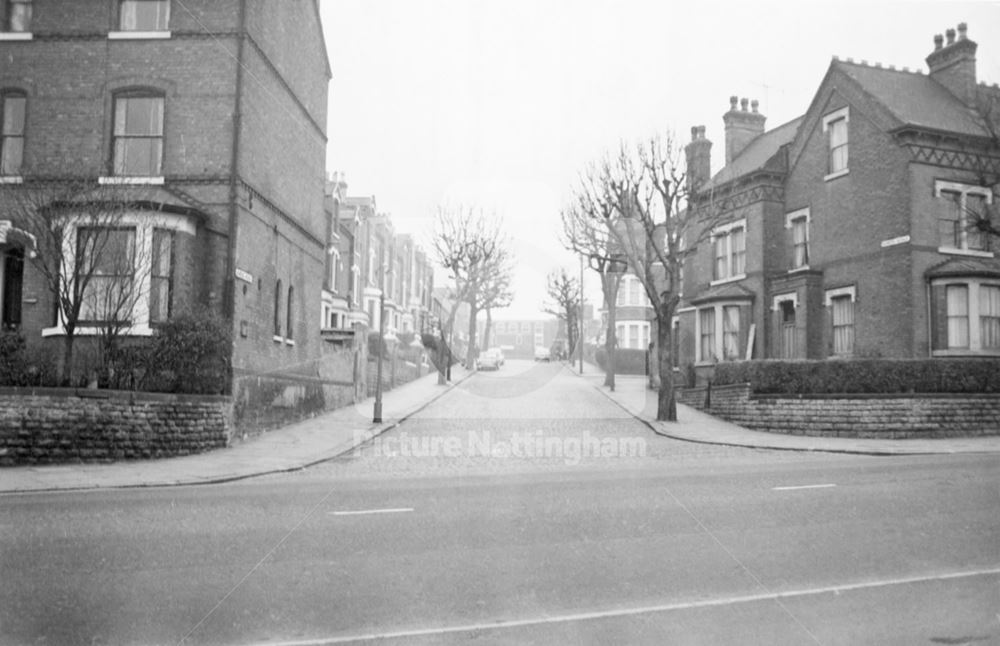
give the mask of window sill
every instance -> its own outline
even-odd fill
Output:
[[[167,39],[171,38],[171,31],[168,30],[164,31],[112,31],[108,33],[108,40],[146,40]]]
[[[33,40],[33,34],[30,32],[0,32],[0,41],[28,41]]]
[[[842,170],[831,173],[824,176],[824,181],[830,181],[837,178],[848,175],[850,169],[842,169]]]
[[[735,282],[746,279],[746,274],[744,273],[732,277],[714,280],[710,282],[710,286],[715,286]]]
[[[0,176],[0,184],[23,184],[23,177],[19,176]]]
[[[283,343],[284,339],[285,338],[279,335],[274,335],[273,334],[272,339],[275,343]]]
[[[1000,356],[1000,349],[979,349],[959,348],[961,349],[937,350],[932,351],[932,357],[951,357],[974,356]]]
[[[808,264],[788,270],[788,274],[793,274],[803,272],[810,271],[810,267]]]
[[[295,346],[296,342],[292,339],[287,338],[283,340],[286,346]]]
[[[165,181],[163,176],[103,176],[98,178],[98,183],[102,185],[163,185]]]
[[[937,251],[942,254],[987,258],[993,258],[995,254],[993,252],[977,250],[948,247],[939,247]]]

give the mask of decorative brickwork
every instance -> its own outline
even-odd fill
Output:
[[[750,429],[796,435],[890,439],[958,437],[1000,435],[1000,395],[880,395],[876,396],[854,395],[805,396],[801,397],[751,394],[749,383],[711,388],[710,405],[706,407],[706,388],[691,388],[678,391],[678,401]]]
[[[227,446],[231,436],[231,401],[229,397],[150,394],[115,391],[86,391],[63,389],[35,389],[1,388],[0,393],[0,466],[71,462],[99,462],[170,457],[198,453]]]

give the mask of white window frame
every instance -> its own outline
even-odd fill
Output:
[[[33,10],[34,9],[32,0],[26,0],[19,2],[15,2],[11,0],[2,0],[6,6],[8,13],[4,18],[5,23],[4,28],[0,33],[0,41],[16,41],[33,40],[33,35],[31,29],[31,23],[34,21]],[[27,29],[23,30],[14,30],[10,29],[11,13],[14,4],[20,4],[29,6],[28,13],[29,13]]]
[[[155,229],[165,229],[188,234],[192,236],[196,235],[196,228],[191,219],[185,216],[164,213],[128,212],[115,222],[115,226],[134,228],[136,244],[143,247],[136,252],[136,258],[152,258],[153,233]],[[136,302],[134,319],[131,326],[121,333],[130,336],[150,336],[153,332],[150,322],[149,300],[151,277],[151,271],[142,271],[140,294]],[[74,267],[77,248],[77,228],[94,226],[86,218],[71,217],[67,224],[67,234],[63,242],[63,256],[65,267]],[[58,321],[54,326],[42,329],[41,333],[43,337],[66,335],[64,315],[60,308]],[[102,329],[98,326],[81,326],[76,329],[75,334],[81,336],[90,336],[99,334]]]
[[[957,193],[961,194],[960,205],[960,247],[938,246],[938,252],[944,254],[991,258],[995,256],[994,252],[967,248],[968,223],[966,209],[967,195],[978,195],[984,197],[987,205],[993,205],[993,194],[991,188],[949,181],[935,180],[934,195],[935,199],[941,199],[942,193],[947,192]]]
[[[714,275],[715,269],[716,251],[715,247],[717,238],[724,237],[726,246],[726,276],[716,278],[709,282],[711,286],[742,280],[746,278],[747,244],[747,235],[748,231],[746,218],[714,228],[711,235],[712,270]],[[733,262],[732,232],[737,229],[742,229],[743,235],[743,250],[744,264],[743,271],[739,274],[732,274],[732,267]]]
[[[724,312],[726,307],[746,307],[750,303],[745,300],[726,300],[695,308],[695,337],[697,341],[695,349],[695,365],[713,365],[719,363],[744,360],[745,348],[737,348],[736,359],[725,359],[724,335],[725,331]],[[710,359],[703,357],[701,343],[701,312],[708,309],[714,309],[714,336],[713,341],[715,357]],[[743,330],[737,330],[738,339]],[[741,325],[747,322],[741,321]]]
[[[855,350],[857,347],[857,308],[856,285],[850,285],[848,286],[826,290],[824,296],[824,303],[827,308],[832,308],[834,298],[846,296],[850,296],[850,302],[855,305],[854,311],[852,317],[853,339],[853,346],[850,353],[831,353],[831,358],[842,357],[850,357],[855,355]],[[833,334],[832,309],[831,310],[831,324],[830,333]]]
[[[1000,287],[1000,279],[947,277],[943,278],[932,279],[931,286],[962,286],[967,288],[968,301],[967,310],[969,347],[963,348],[932,350],[932,356],[964,356],[975,355],[1000,356],[1000,349],[983,348],[982,343],[980,316],[980,298],[979,289],[983,286]],[[933,322],[936,312],[931,312],[929,323]],[[947,302],[943,305],[947,309]]]
[[[142,30],[130,30],[121,28],[123,5],[122,0],[116,0],[116,18],[118,25],[118,29],[108,32],[108,40],[151,39],[168,39],[172,36],[170,29]],[[171,4],[168,0],[162,3],[166,6],[166,18],[165,23],[169,26],[171,15]]]
[[[832,124],[843,119],[845,124],[848,128],[848,136],[847,140],[848,152],[848,163],[846,168],[836,171],[827,173],[824,177],[824,181],[829,181],[843,176],[849,174],[850,160],[849,152],[850,148],[849,126],[850,114],[849,107],[845,106],[824,116],[822,120],[822,130],[824,134],[824,145],[826,152],[827,167],[829,171],[829,162],[831,150],[829,142],[829,129]]]
[[[804,271],[809,269],[810,245],[810,226],[811,216],[809,207],[786,213],[785,224],[785,228],[790,232],[794,232],[794,222],[804,219],[805,223],[805,237],[806,261],[803,265],[795,266],[789,270],[789,273]],[[795,250],[793,237],[792,242],[792,258],[793,264]]]

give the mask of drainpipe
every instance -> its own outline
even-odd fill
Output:
[[[246,0],[240,0],[239,6],[237,56],[236,94],[233,118],[233,138],[231,156],[229,196],[229,216],[226,267],[226,274],[224,282],[224,315],[232,322],[235,315],[235,262],[239,212],[238,201],[238,187],[242,114],[242,99],[244,76],[244,45],[246,37]]]

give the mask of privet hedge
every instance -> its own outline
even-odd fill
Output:
[[[768,360],[722,363],[716,366],[712,384],[717,385],[750,383],[753,392],[763,394],[885,393],[1000,393],[1000,358],[941,358],[908,360],[872,359],[810,361],[790,361]]]
[[[641,349],[633,349],[619,348],[615,350],[615,373],[623,375],[645,375],[647,367],[646,364],[646,351]],[[600,347],[596,350],[595,357],[596,362],[602,370],[606,370],[607,358],[607,353],[604,347]]]

